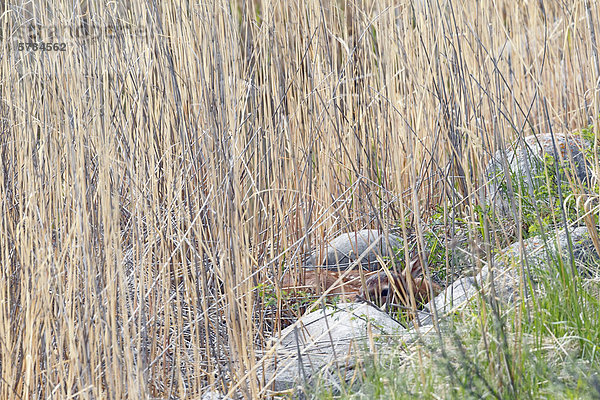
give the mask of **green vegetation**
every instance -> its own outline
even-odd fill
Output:
[[[582,149],[584,157],[577,160],[581,165],[572,165],[569,160],[560,160],[548,154],[544,154],[541,160],[534,154],[527,154],[532,174],[530,185],[526,171],[510,171],[510,176],[515,192],[515,204],[522,214],[522,227],[525,238],[536,236],[560,226],[577,224],[585,212],[583,205],[579,200],[587,194],[598,193],[598,182],[594,187],[590,187],[587,181],[580,182],[573,168],[583,168],[583,163],[587,163],[588,168],[596,164],[593,154],[593,146]],[[586,144],[594,143],[595,139],[592,126],[579,132]],[[506,182],[502,182],[499,189],[503,193],[508,193],[508,187]],[[491,207],[488,211],[488,218],[491,214]],[[476,211],[481,212],[481,208],[476,208]],[[500,174],[500,180],[504,174]]]
[[[564,209],[568,224],[573,224],[579,217],[574,190],[565,178],[567,176],[573,176],[571,167],[566,160],[558,164],[558,173],[555,167],[558,162],[554,157],[546,154],[543,160],[540,170],[533,180],[539,183],[533,186],[533,198],[528,194],[520,193],[523,207],[523,215],[524,229],[528,237],[539,235],[542,230],[546,232],[562,223],[562,214]]]

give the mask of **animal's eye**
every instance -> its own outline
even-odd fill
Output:
[[[384,288],[383,290],[382,288],[381,295],[383,297],[384,297],[388,295],[388,288]]]

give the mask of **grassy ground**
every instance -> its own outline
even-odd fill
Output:
[[[460,214],[465,226],[482,220],[481,172],[493,152],[519,136],[540,132],[570,132],[590,125],[597,144],[600,111],[599,4],[590,0],[532,2],[420,1],[149,1],[100,2],[96,0],[19,2],[1,1],[0,94],[0,398],[196,398],[209,387],[241,397],[258,398],[266,392],[256,373],[263,346],[287,313],[277,284],[283,270],[300,267],[308,251],[340,231],[391,226],[423,247],[438,225],[452,238]],[[528,333],[539,342],[514,341],[517,363],[502,367],[489,350],[486,363],[474,357],[486,378],[499,377],[492,387],[498,394],[520,395],[515,385],[499,392],[508,379],[536,362],[529,355],[542,344],[540,329]],[[484,254],[511,236],[483,216],[481,247]],[[407,382],[413,391],[435,389],[445,373],[424,363],[419,383]],[[549,297],[550,320],[540,310],[533,321],[561,321],[574,315],[554,309]],[[470,324],[471,333],[485,337],[484,325]],[[531,389],[538,378],[551,381],[551,373],[529,376]],[[450,258],[445,256],[443,276],[452,276]],[[468,386],[453,383],[447,390],[466,390]],[[522,235],[523,224],[516,222],[516,236]],[[41,51],[39,43],[59,44]],[[566,329],[560,336],[584,333]],[[274,290],[274,296],[265,296],[265,286]]]

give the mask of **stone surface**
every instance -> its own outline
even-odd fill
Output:
[[[431,327],[433,327],[433,314],[426,308],[422,310],[417,310],[416,314],[416,318],[408,327],[409,331],[417,326],[424,329]]]
[[[530,189],[546,184],[544,179],[539,177],[543,172],[543,165],[545,154],[556,158],[551,134],[540,134],[525,137],[522,144],[516,142],[511,149],[498,150],[487,165],[485,175],[487,183],[487,190],[486,199],[489,205],[493,205],[496,213],[504,216],[511,215],[510,205],[503,160],[505,155],[509,173],[512,178],[511,182],[515,191],[521,190],[528,197]],[[586,182],[590,176],[589,167],[585,159],[584,150],[590,147],[588,143],[580,137],[570,134],[556,133],[554,137],[558,154],[558,162],[565,162],[571,166],[571,175],[575,177],[581,182]],[[519,189],[522,181],[523,187]]]
[[[568,237],[565,229],[559,229],[548,234],[546,244],[541,236],[532,237],[523,242],[523,253],[527,262],[521,256],[521,244],[517,242],[501,251],[495,256],[492,264],[494,273],[494,281],[497,297],[504,302],[510,302],[514,300],[520,288],[520,272],[533,284],[533,289],[537,289],[537,285],[542,274],[548,274],[550,278],[560,276],[556,266],[559,259],[563,262],[567,274],[571,274],[571,262],[569,252]],[[569,230],[573,248],[573,260],[577,271],[585,277],[599,272],[598,270],[600,257],[594,247],[587,227],[577,227]],[[484,268],[479,274],[479,278],[489,286],[488,269]]]
[[[346,378],[346,374],[351,373],[355,362],[357,352],[369,346],[384,346],[387,335],[401,335],[407,333],[406,329],[384,312],[364,303],[350,303],[318,310],[303,316],[297,323],[283,330],[279,339],[272,340],[276,350],[277,365],[272,359],[264,371],[264,376],[267,382],[273,379],[273,390],[283,390],[310,383],[313,378],[318,377],[333,386]]]
[[[526,284],[532,283],[534,291],[542,274],[548,274],[551,278],[559,275],[555,267],[557,259],[561,259],[568,273],[572,273],[566,230],[560,229],[549,233],[546,244],[541,236],[532,237],[523,242],[523,254],[525,258],[521,257],[521,244],[517,242],[500,251],[493,259],[492,266],[494,273],[494,285],[497,298],[504,303],[509,303],[515,300],[520,289],[520,269],[526,275]],[[485,266],[474,278],[464,277],[457,280],[440,294],[425,307],[425,312],[431,311],[434,302],[439,316],[451,311],[455,307],[473,297],[477,292],[476,280],[478,284],[484,286],[486,293],[490,293],[490,281],[489,266]],[[589,233],[586,227],[577,227],[569,230],[573,247],[573,259],[576,269],[584,276],[598,275],[600,271],[600,258],[594,246]]]
[[[474,278],[470,277],[464,277],[455,281],[429,303],[425,307],[426,312],[432,312],[434,304],[437,312],[440,317],[448,313],[455,308],[465,303],[478,292],[474,283]]]
[[[338,266],[342,269],[350,267],[353,262],[361,258],[360,264],[364,267],[371,270],[375,270],[381,268],[377,260],[378,256],[385,257],[389,257],[393,255],[393,249],[402,246],[402,239],[396,235],[390,234],[386,237],[381,231],[365,229],[355,232],[344,233],[334,239],[322,249],[317,249],[309,259],[308,264],[314,266],[320,265],[331,266]]]
[[[231,400],[230,398],[215,391],[207,391],[202,395],[201,400]]]

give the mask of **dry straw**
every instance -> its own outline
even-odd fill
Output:
[[[1,124],[0,141],[0,398],[196,398],[208,387],[252,399],[266,394],[256,370],[265,341],[280,328],[277,305],[274,310],[261,288],[279,279],[282,268],[299,267],[306,252],[338,231],[402,223],[407,235],[442,200],[467,210],[477,202],[481,170],[492,151],[518,135],[544,131],[571,131],[598,122],[600,107],[598,55],[599,5],[594,1],[315,1],[140,1],[106,2],[92,1],[2,1],[0,67]],[[18,50],[18,42],[66,42],[66,51]]]

